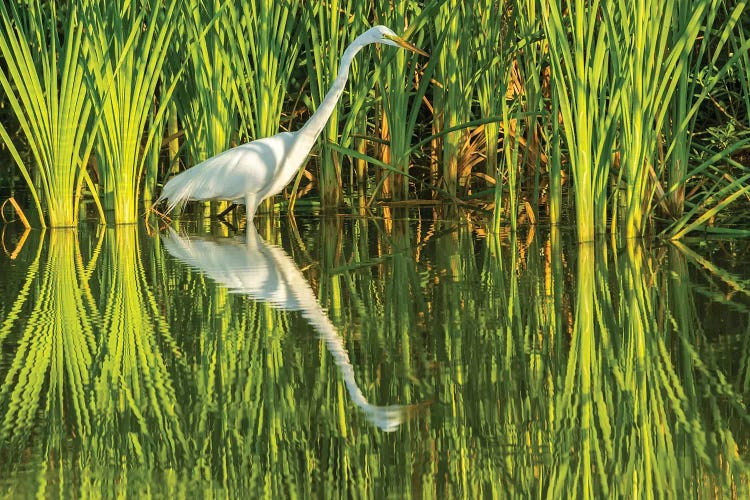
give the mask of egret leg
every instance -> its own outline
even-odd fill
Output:
[[[224,225],[228,228],[234,233],[237,233],[238,231],[237,227],[226,219],[219,219],[219,222]]]
[[[246,212],[246,227],[251,227],[254,223],[254,217],[258,204],[254,195],[248,195],[245,200]]]
[[[238,206],[234,203],[231,203],[226,209],[220,212],[217,216],[218,217],[216,218],[223,219],[225,215]]]

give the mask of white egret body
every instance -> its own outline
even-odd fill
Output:
[[[347,48],[342,57],[337,77],[319,107],[302,128],[295,132],[284,132],[235,147],[206,160],[174,177],[166,183],[157,202],[168,200],[166,212],[170,212],[178,205],[188,201],[228,201],[246,205],[248,225],[252,220],[258,205],[265,199],[278,193],[290,182],[302,165],[333,111],[345,87],[351,62],[357,53],[365,46],[372,43],[380,43],[405,48],[423,55],[427,54],[399,37],[386,26],[375,26],[356,38]]]

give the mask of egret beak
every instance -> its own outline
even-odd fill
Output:
[[[410,43],[397,36],[384,35],[385,37],[396,43],[399,46],[403,48],[424,56],[429,58],[429,54]]]

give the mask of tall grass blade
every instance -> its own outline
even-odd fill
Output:
[[[571,168],[575,192],[576,223],[579,241],[592,241],[595,234],[604,232],[607,224],[607,183],[612,162],[612,153],[619,111],[618,100],[620,95],[618,75],[607,71],[606,55],[611,41],[607,39],[607,31],[598,20],[600,1],[574,0],[564,12],[559,4],[550,3],[542,11],[543,27],[549,43],[549,50],[552,69],[552,85],[559,107]]]
[[[256,139],[274,135],[279,132],[286,96],[298,65],[298,55],[301,44],[299,38],[301,31],[302,8],[300,2],[280,2],[272,0],[253,0],[244,4],[242,12],[243,24],[248,25],[247,47],[244,39],[238,38],[237,44],[233,46],[233,60],[238,61],[247,61],[244,73],[249,77],[247,95],[239,100],[240,109],[249,115],[246,121],[250,125],[245,132],[251,138]],[[265,203],[268,210],[272,207],[272,199]]]

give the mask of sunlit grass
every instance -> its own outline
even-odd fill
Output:
[[[607,222],[607,185],[612,162],[612,153],[617,130],[618,104],[621,90],[617,75],[612,75],[605,59],[608,49],[606,31],[598,19],[600,1],[589,2],[577,0],[571,4],[569,10],[563,11],[560,5],[552,3],[542,13],[544,30],[549,44],[549,52],[552,71],[552,85],[556,95],[567,146],[567,154],[575,188],[575,220],[579,242],[593,241],[595,234],[604,233]]]
[[[253,1],[238,4],[224,1],[150,0],[107,2],[91,0],[59,7],[31,1],[27,10],[11,3],[2,5],[2,103],[0,135],[30,191],[41,220],[55,226],[75,225],[85,197],[102,201],[113,222],[131,222],[170,175],[240,143],[298,127],[316,109],[336,74],[343,49],[369,26],[383,22],[431,54],[429,59],[379,45],[361,53],[354,62],[346,91],[325,128],[309,167],[301,171],[287,196],[312,195],[324,210],[352,201],[363,211],[373,208],[375,200],[429,198],[484,210],[494,232],[540,222],[575,224],[579,241],[590,241],[608,230],[631,238],[657,234],[673,238],[716,227],[731,232],[732,209],[748,196],[746,185],[750,93],[746,1],[706,0],[606,4],[575,0],[563,6],[530,1],[480,2],[471,8],[451,0],[388,4],[339,0],[321,3]],[[88,178],[87,167],[98,176],[99,188]]]
[[[162,129],[158,127],[146,128],[154,105],[161,116],[165,111],[176,82],[170,82],[171,86],[164,89],[156,102],[156,90],[161,72],[177,23],[180,0],[171,0],[165,3],[93,0],[88,4],[83,17],[86,26],[88,89],[97,112],[101,116],[96,149],[96,156],[102,200],[105,210],[111,211],[114,223],[133,223],[137,221],[142,177],[147,156],[144,152],[154,140],[161,142]]]
[[[183,20],[174,36],[174,43],[170,44],[163,73],[167,81],[177,83],[170,117],[172,133],[181,125],[184,132],[182,164],[189,166],[197,164],[239,143],[242,136],[240,113],[249,107],[245,98],[247,85],[246,52],[238,52],[237,46],[252,37],[237,8],[232,3],[215,1],[207,2],[187,1],[182,3],[178,18]],[[176,162],[179,140],[170,147],[170,161],[163,181],[177,171],[180,162]],[[206,202],[205,207],[209,209],[217,208]]]
[[[350,13],[355,11],[352,0],[340,1],[336,0],[328,3],[306,3],[301,13],[307,33],[304,38],[305,58],[305,66],[311,94],[308,107],[314,112],[336,77],[339,67],[339,60],[348,44],[360,33],[353,31],[361,25],[361,21],[353,19]],[[321,201],[324,206],[331,207],[338,206],[342,198],[342,189],[343,185],[341,161],[337,152],[326,146],[327,142],[337,142],[343,113],[337,105],[322,132],[319,141],[318,173],[317,178]]]
[[[373,195],[400,200],[408,199],[410,188],[409,169],[414,161],[412,157],[417,117],[420,111],[422,98],[426,95],[427,83],[424,78],[434,74],[434,69],[425,67],[435,63],[409,51],[394,51],[383,47],[375,57],[375,72],[378,84],[375,89],[375,96],[382,101],[382,106],[377,107],[379,121],[376,126],[380,133],[379,139],[384,141],[379,148],[380,152],[379,157],[391,167],[378,175],[381,190]],[[396,9],[383,4],[375,9],[377,22],[397,27],[409,40],[419,46],[427,42],[421,33],[430,25],[431,17],[437,11],[433,2],[422,9],[402,3]],[[416,89],[416,94],[407,91],[403,89]],[[421,71],[418,62],[423,62]]]
[[[617,122],[621,129],[619,137],[620,168],[618,187],[623,191],[624,201],[623,231],[626,237],[638,237],[644,234],[655,193],[653,182],[654,170],[661,170],[658,158],[659,138],[669,118],[680,123],[684,120],[685,112],[668,117],[669,104],[674,100],[678,83],[685,82],[691,70],[688,59],[700,30],[709,2],[672,1],[668,2],[638,2],[630,4],[616,15],[604,14],[608,35],[615,43],[610,53],[615,90],[618,96],[619,116]],[[688,97],[684,89],[679,96],[678,105],[683,105]],[[683,159],[675,165],[684,165],[687,159],[683,145]],[[682,139],[686,131],[678,130],[676,135]],[[631,36],[631,43],[616,43]],[[680,168],[672,173],[673,178],[679,175]],[[670,30],[663,29],[665,25],[672,26]]]
[[[83,182],[92,187],[85,168],[93,142],[92,103],[87,96],[81,59],[85,43],[81,8],[74,4],[58,9],[56,2],[44,3],[33,1],[23,5],[3,2],[0,6],[0,55],[4,61],[0,68],[0,88],[4,89],[0,103],[9,105],[19,126],[21,135],[31,153],[32,164],[28,164],[19,152],[18,139],[0,121],[0,138],[8,148],[30,190],[42,226],[67,227],[77,225]]]
[[[441,50],[431,56],[437,60],[437,68],[434,76],[436,84],[433,90],[433,133],[439,132],[470,120],[473,94],[470,82],[474,75],[476,58],[470,55],[473,49],[470,44],[471,38],[478,38],[477,34],[472,32],[472,22],[469,18],[475,16],[474,10],[457,0],[443,1],[434,16],[434,32],[436,37],[446,36]],[[456,196],[459,179],[459,160],[461,152],[467,141],[467,130],[457,130],[447,134],[435,142],[437,147],[433,154],[433,169],[448,193],[452,196]]]
[[[295,71],[300,63],[298,58],[302,44],[300,39],[303,33],[302,8],[300,4],[295,2],[288,3],[271,0],[254,0],[244,4],[241,18],[248,27],[247,50],[241,40],[238,44],[233,58],[238,61],[246,61],[246,73],[248,80],[246,99],[240,99],[240,108],[246,114],[248,126],[245,132],[246,137],[255,139],[270,136],[287,129],[292,120],[287,118],[285,126],[282,120],[287,94],[291,87]],[[273,207],[273,200],[267,200],[266,208]]]

